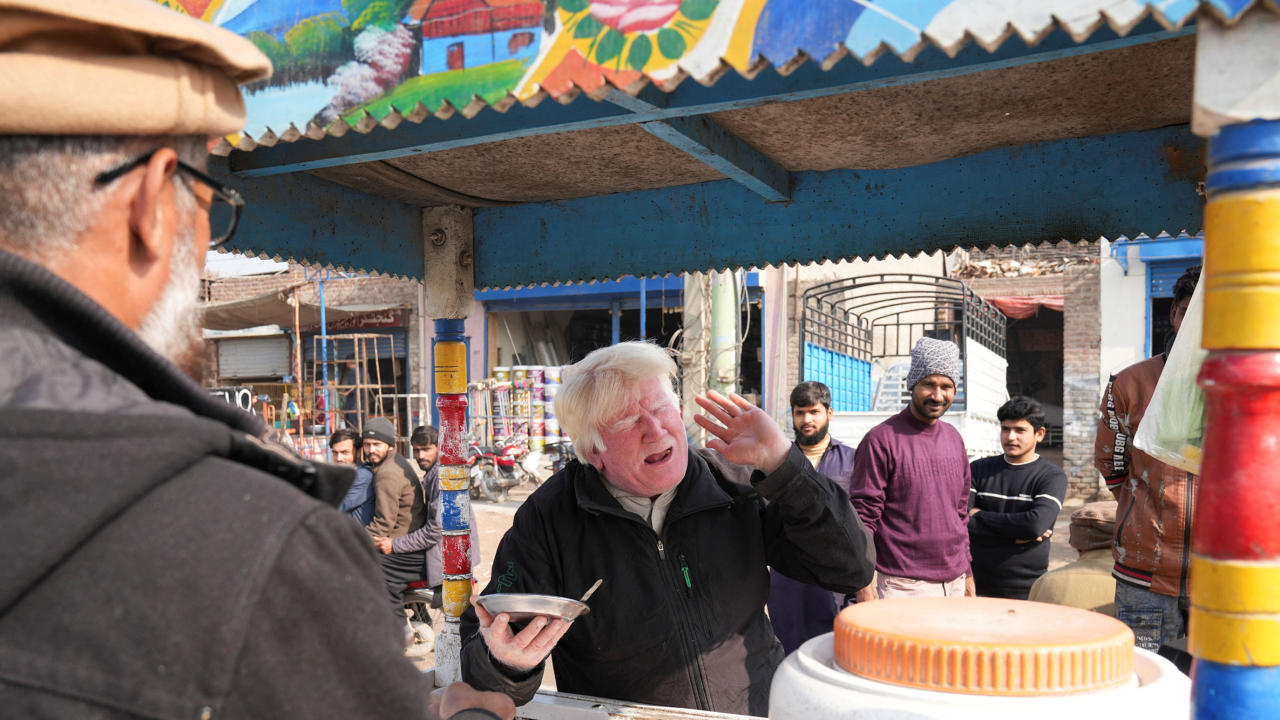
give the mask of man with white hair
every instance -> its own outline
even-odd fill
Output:
[[[229,238],[244,199],[203,171],[208,138],[238,132],[246,117],[237,84],[267,78],[271,65],[249,41],[145,0],[0,0],[0,303],[0,464],[0,707],[5,717],[150,718],[427,717],[431,687],[404,657],[399,624],[387,608],[376,558],[364,532],[333,509],[353,480],[353,468],[310,463],[268,444],[261,421],[214,398],[178,368],[193,368],[203,354],[197,301],[205,252]],[[482,705],[509,717],[515,710],[506,699],[458,687],[443,702],[443,712]]]
[[[770,680],[784,653],[763,611],[770,586],[768,565],[802,582],[853,593],[872,579],[865,535],[843,489],[817,471],[765,413],[740,397],[709,393],[696,399],[705,412],[694,420],[712,435],[707,450],[689,450],[673,381],[677,368],[665,350],[645,342],[628,342],[595,351],[565,371],[565,381],[556,398],[556,415],[576,446],[578,459],[545,483],[520,508],[498,548],[487,593],[533,593],[578,597],[599,578],[604,582],[590,602],[592,611],[573,622],[537,616],[521,629],[513,627],[507,614],[490,615],[477,605],[462,616],[462,674],[468,682],[527,703],[540,684],[546,656],[552,655],[558,690],[652,704],[756,715],[767,714]]]

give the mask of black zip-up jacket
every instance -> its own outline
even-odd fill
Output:
[[[534,593],[578,597],[599,577],[605,581],[589,602],[592,611],[576,620],[552,653],[558,690],[642,703],[765,716],[771,679],[784,654],[763,611],[769,592],[768,565],[795,579],[835,591],[855,592],[872,581],[873,566],[865,533],[845,491],[816,471],[794,446],[782,466],[768,476],[730,463],[709,449],[690,452],[688,470],[666,515],[661,536],[637,516],[622,509],[605,488],[596,469],[574,461],[535,492],[517,512],[512,527],[497,548],[491,581],[484,593]],[[493,661],[479,633],[474,608],[462,616],[462,675],[473,686],[507,693],[521,704],[529,701],[541,683],[542,667],[518,677]]]
[[[351,483],[352,469],[303,461],[260,440],[261,423],[192,383],[92,300],[39,266],[0,251],[0,570],[0,716],[8,718],[426,718],[430,686],[403,656],[402,621],[388,612],[383,577],[365,532],[333,509]]]

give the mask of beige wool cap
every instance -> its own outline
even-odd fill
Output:
[[[212,137],[238,132],[245,123],[245,107],[237,85],[270,77],[271,63],[251,42],[231,32],[187,16],[149,0],[0,0],[0,134],[72,135],[206,135]]]

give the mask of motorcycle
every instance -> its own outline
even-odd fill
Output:
[[[572,440],[566,439],[547,444],[544,451],[549,461],[550,474],[554,474],[563,469],[569,462],[575,458],[575,452]]]
[[[538,470],[544,456],[540,453],[530,452],[522,437],[503,438],[503,444],[499,447],[482,446],[474,442],[469,445],[469,490],[472,498],[483,497],[494,502],[502,502],[506,500],[510,488],[528,482],[536,486],[544,479]]]

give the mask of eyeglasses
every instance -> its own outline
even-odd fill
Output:
[[[245,200],[237,190],[222,184],[207,174],[179,160],[177,164],[178,170],[211,188],[213,194],[208,212],[210,231],[210,249],[217,248],[229,240],[235,231]],[[96,176],[94,182],[98,185],[105,185],[148,163],[159,149],[159,147],[113,169],[105,171]]]

